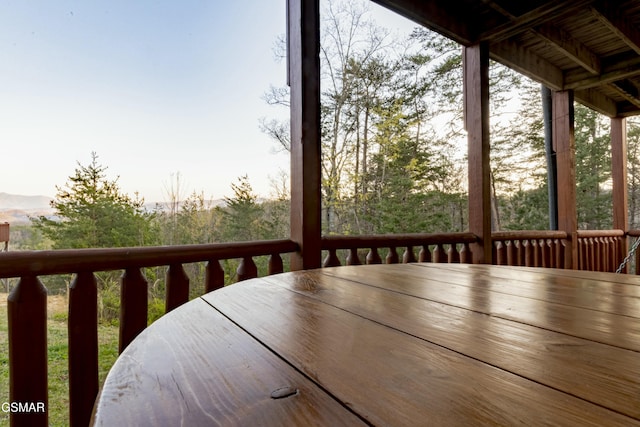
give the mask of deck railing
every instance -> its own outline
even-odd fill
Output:
[[[0,278],[20,277],[18,283],[8,298],[9,355],[10,367],[10,398],[12,402],[30,402],[47,406],[48,397],[47,358],[47,290],[38,277],[59,274],[75,274],[69,290],[68,343],[70,426],[86,426],[89,422],[94,402],[98,392],[98,290],[95,272],[122,270],[119,348],[121,352],[147,325],[148,284],[141,270],[146,267],[167,266],[165,307],[168,312],[189,299],[189,279],[182,264],[207,261],[205,287],[207,292],[224,286],[224,274],[219,261],[229,259],[241,259],[237,272],[237,280],[257,277],[257,267],[252,257],[269,256],[268,275],[284,271],[281,254],[297,251],[297,244],[288,240],[220,244],[130,248],[13,252],[3,253],[0,259]],[[48,418],[46,411],[11,413],[11,421],[13,426],[47,426]]]
[[[568,233],[560,231],[510,231],[508,232],[496,232],[492,233],[493,248],[493,264],[500,265],[557,268],[565,268],[565,263],[568,258],[566,241]]]
[[[578,270],[606,272],[615,272],[618,267],[626,255],[625,251],[626,233],[622,230],[579,230],[577,233]]]
[[[636,275],[640,275],[640,249],[637,249],[635,253],[630,255],[634,261],[635,267],[634,271]],[[635,230],[630,230],[627,232],[627,236],[630,237],[637,239],[640,239],[640,229],[633,229]],[[625,257],[629,254],[624,254]],[[633,244],[630,244],[631,248]]]
[[[415,234],[373,235],[365,236],[326,236],[322,238],[322,249],[328,253],[323,262],[324,267],[340,266],[343,262],[338,255],[339,251],[347,251],[343,261],[348,265],[358,265],[363,263],[361,258],[362,254],[366,264],[378,264],[383,262],[380,252],[382,248],[387,250],[384,262],[388,264],[395,263],[423,262],[448,263],[460,262],[465,263],[471,263],[471,255],[469,244],[477,241],[477,237],[471,233],[449,233],[437,234],[417,233]],[[402,252],[402,258],[398,253],[398,247]],[[419,248],[417,257],[415,248]]]
[[[88,424],[98,387],[97,301],[98,289],[95,272],[122,270],[121,286],[119,350],[123,350],[147,325],[148,285],[141,269],[150,267],[167,266],[165,309],[169,311],[188,300],[190,281],[182,265],[197,262],[207,262],[204,292],[224,287],[225,278],[220,260],[241,259],[237,272],[237,281],[257,277],[258,273],[253,257],[269,256],[267,275],[284,271],[281,255],[299,250],[297,244],[289,240],[221,244],[131,248],[12,252],[2,254],[0,258],[0,278],[18,277],[19,281],[8,299],[10,380],[10,399],[15,402],[47,402],[47,290],[38,277],[59,274],[74,274],[68,296],[70,424],[75,426]],[[322,249],[326,255],[322,266],[409,262],[472,263],[470,244],[477,242],[477,237],[471,233],[419,234],[357,236],[328,236],[321,238]],[[555,231],[518,231],[493,233],[492,238],[494,264],[564,268],[568,255],[567,233]],[[573,238],[578,249],[580,269],[611,271],[624,256],[625,233],[619,230],[581,231]],[[47,425],[47,413],[14,413],[11,420],[14,426]],[[640,238],[640,230],[633,230],[626,235]],[[640,258],[640,251],[636,259],[636,275]]]

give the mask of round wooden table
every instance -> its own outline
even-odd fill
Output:
[[[135,339],[118,359],[107,378],[94,410],[94,424],[103,426],[178,425],[308,426],[371,425],[389,426],[506,425],[640,426],[640,278],[633,276],[531,268],[422,263],[341,267],[281,274],[238,283],[189,302],[159,319]]]

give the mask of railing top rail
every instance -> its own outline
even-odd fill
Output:
[[[567,233],[563,231],[551,230],[523,230],[521,231],[501,231],[492,233],[492,240],[496,241],[515,240],[546,239],[567,239]]]
[[[640,229],[631,229],[633,230],[628,230],[626,234],[629,236],[634,237],[640,237]]]
[[[249,256],[255,256],[294,252],[299,249],[297,243],[287,239],[277,240],[188,245],[164,246],[148,247],[68,249],[41,251],[24,251],[0,253],[0,278],[17,277],[27,275],[45,275],[75,273],[83,271],[103,271],[197,262],[218,259],[231,259]]]
[[[440,244],[467,243],[476,243],[477,237],[472,233],[462,232],[456,233],[422,233],[400,234],[365,235],[353,236],[337,235],[323,236],[321,245],[323,250],[345,249],[356,248],[369,248],[414,246]]]
[[[580,238],[607,237],[618,237],[625,236],[625,231],[618,229],[613,229],[609,230],[577,230],[577,237]]]

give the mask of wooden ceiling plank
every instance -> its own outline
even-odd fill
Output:
[[[552,0],[518,17],[509,14],[504,16],[511,21],[497,27],[492,28],[488,28],[480,33],[478,40],[496,42],[507,39],[532,28],[538,26],[565,15],[584,8],[591,4],[594,0],[583,0],[568,2],[564,2]],[[493,1],[484,1],[496,11],[503,14],[507,12],[505,9],[496,5]]]
[[[596,76],[581,69],[577,70],[572,70],[565,72],[564,83],[564,89],[570,89],[579,90],[592,88],[603,84],[607,84],[615,81],[640,75],[640,57],[635,55],[631,58],[626,60],[602,61],[601,73]]]
[[[534,31],[538,35],[592,74],[601,74],[601,63],[598,56],[583,44],[576,40],[570,35],[561,29],[549,24],[545,24],[536,27]]]
[[[517,71],[537,81],[554,90],[562,90],[564,81],[562,72],[559,68],[542,58],[525,49],[513,41],[507,40],[490,45],[490,55],[492,59]]]
[[[640,30],[629,21],[625,16],[621,15],[619,11],[610,6],[608,2],[599,2],[599,4],[591,8],[593,15],[611,31],[628,45],[632,49],[638,54],[640,55]]]

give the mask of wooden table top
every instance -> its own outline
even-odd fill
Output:
[[[640,278],[633,276],[533,268],[421,263],[338,267],[276,275],[238,283],[189,302],[156,321],[126,348],[108,375],[93,413],[96,426],[158,425],[335,426],[346,425],[417,426],[525,425],[640,426]]]

